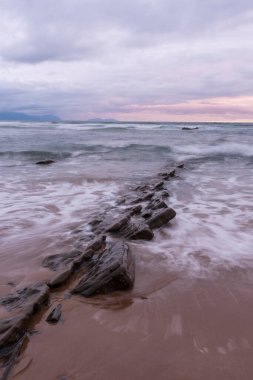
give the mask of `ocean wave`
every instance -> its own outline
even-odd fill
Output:
[[[11,159],[19,158],[20,159],[40,160],[47,159],[58,160],[67,158],[71,157],[71,153],[69,152],[60,152],[44,151],[28,150],[26,151],[2,151],[0,152],[0,156],[4,158]]]
[[[187,145],[180,147],[174,147],[173,152],[177,154],[182,154],[187,156],[198,157],[229,157],[233,158],[242,157],[246,157],[250,158],[253,157],[253,145],[249,144],[231,143],[222,143],[222,144],[210,146],[205,146]]]

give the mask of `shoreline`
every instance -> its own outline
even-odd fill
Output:
[[[182,236],[182,247],[188,244],[187,238],[191,240],[191,235],[185,234],[173,227],[182,222],[182,216],[187,219],[186,207],[191,199],[187,197],[187,184],[183,183],[186,191],[179,214],[169,228],[158,228],[151,243],[143,241],[127,240],[130,250],[135,256],[135,283],[133,289],[87,298],[77,294],[69,298],[69,290],[75,287],[86,268],[76,273],[63,285],[51,291],[49,304],[43,306],[31,319],[28,324],[30,334],[24,341],[17,361],[8,378],[18,380],[83,380],[112,379],[135,380],[144,379],[203,380],[250,380],[253,367],[251,358],[253,349],[253,335],[251,327],[251,318],[253,311],[251,291],[253,280],[253,264],[250,259],[245,263],[243,256],[234,261],[227,262],[224,254],[218,262],[208,251],[191,250],[195,247],[196,239],[191,243],[187,252],[189,260],[196,265],[196,274],[193,267],[187,269],[187,260],[181,267],[178,248],[173,254],[173,240]],[[91,219],[75,226],[65,247],[70,247],[72,243],[80,241],[88,231],[84,226],[93,220],[94,235],[100,235],[105,230],[125,219],[121,217],[139,204],[127,204],[136,199],[136,189],[132,186],[120,194],[117,202],[104,210],[103,215],[107,222],[97,224],[98,216],[92,214]],[[21,284],[25,285],[30,281],[34,284],[38,278],[48,284],[56,272],[42,267],[37,272],[27,277]],[[61,304],[61,317],[58,323],[50,324],[46,321],[48,314]],[[111,244],[126,232],[124,228],[120,233],[107,233],[107,242]],[[174,177],[169,177],[168,184],[179,183],[174,189],[179,195],[185,191],[179,182],[169,182]],[[87,247],[91,237],[90,232],[82,242],[82,246]],[[178,212],[180,203],[173,198],[172,204]],[[161,177],[156,177],[153,186],[161,182]],[[81,246],[77,243],[74,250],[79,250]],[[8,289],[15,291],[15,287],[9,285]],[[172,260],[179,261],[179,265],[174,265]],[[163,246],[162,240],[169,242]],[[1,316],[7,318],[8,312]],[[143,182],[135,186],[144,186]],[[71,252],[66,249],[62,252]],[[121,200],[125,198],[126,204]]]
[[[36,283],[17,290],[1,298],[0,302],[10,313],[7,318],[1,320],[0,329],[0,356],[2,360],[3,370],[2,377],[7,379],[21,351],[25,340],[29,339],[31,325],[38,312],[45,311],[53,293],[59,289],[67,288],[68,284],[80,278],[80,273],[84,275],[85,285],[90,271],[95,272],[96,279],[91,276],[91,287],[95,287],[93,293],[86,293],[92,296],[98,293],[106,293],[125,289],[130,290],[134,284],[134,260],[131,250],[126,242],[130,239],[137,240],[141,239],[148,240],[152,239],[154,235],[152,230],[167,224],[176,214],[173,209],[170,209],[164,201],[169,196],[164,183],[175,176],[175,169],[168,169],[164,172],[159,174],[150,183],[136,187],[118,201],[118,218],[115,223],[115,216],[108,215],[100,220],[93,220],[89,222],[94,235],[99,236],[88,245],[90,238],[80,237],[76,239],[75,248],[68,254],[60,254],[47,257],[43,260],[43,266],[55,270],[56,274],[46,283]],[[124,241],[124,250],[120,255],[117,241]],[[59,312],[57,323],[61,317],[61,303],[58,307]],[[122,253],[127,259],[126,263],[120,261]],[[107,244],[104,234],[109,234],[110,238]],[[114,274],[111,269],[116,264],[118,268]],[[101,265],[104,278],[101,282]],[[77,237],[83,231],[75,231]],[[178,168],[182,169],[184,165],[179,163]],[[109,273],[111,277],[109,283],[107,278]],[[100,272],[97,274],[96,264]],[[122,268],[119,273],[118,264]],[[83,285],[81,290],[84,296]],[[98,288],[97,281],[101,283]],[[114,252],[112,247],[116,247]]]

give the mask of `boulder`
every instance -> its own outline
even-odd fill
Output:
[[[135,273],[133,256],[132,255],[127,244],[122,241],[117,241],[116,243],[110,244],[104,252],[100,254],[98,258],[88,272],[71,292],[80,294],[86,297],[89,297],[101,293],[106,293],[117,290],[127,290],[133,286]]]
[[[171,208],[167,208],[159,212],[154,215],[149,219],[147,221],[148,226],[152,229],[161,227],[162,226],[166,224],[172,219],[176,216],[176,212]]]

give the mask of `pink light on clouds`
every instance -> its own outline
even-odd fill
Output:
[[[253,119],[253,96],[244,97],[227,97],[213,98],[202,100],[192,100],[175,104],[132,104],[125,107],[125,113],[123,109],[118,113],[112,113],[106,116],[116,117],[120,119],[128,121],[132,120],[141,121],[210,121],[225,122],[234,121],[251,122]]]

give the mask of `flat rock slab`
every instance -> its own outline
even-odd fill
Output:
[[[82,295],[88,297],[101,293],[107,293],[118,290],[127,290],[133,286],[135,274],[135,270],[133,257],[127,244],[122,241],[117,241],[116,243],[110,244],[104,252],[100,254],[95,263],[85,276],[81,280],[77,286],[70,293],[77,293]]]
[[[17,341],[26,328],[28,323],[30,319],[42,306],[49,298],[49,289],[44,283],[38,283],[33,285],[26,287],[8,295],[0,299],[0,304],[4,306],[8,311],[16,310],[20,310],[18,315],[0,321],[0,347],[4,346]]]
[[[71,263],[71,262],[82,254],[82,251],[75,249],[74,249],[67,253],[64,253],[52,255],[45,257],[42,263],[43,267],[49,268],[52,270],[58,270],[58,269]]]
[[[49,288],[43,283],[37,283],[30,286],[25,287],[7,295],[1,298],[0,299],[0,304],[5,307],[8,311],[18,308],[23,308],[28,305],[34,305],[34,307],[39,306],[48,298],[49,294]]]

